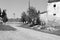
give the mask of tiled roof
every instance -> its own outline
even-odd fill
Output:
[[[48,3],[57,2],[59,2],[60,0],[48,0]]]

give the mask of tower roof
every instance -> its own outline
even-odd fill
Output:
[[[48,3],[57,2],[59,2],[60,0],[48,0]]]

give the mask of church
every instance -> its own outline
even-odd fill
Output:
[[[40,15],[41,19],[43,17],[42,21],[43,19],[47,25],[58,26],[60,26],[60,0],[48,0],[47,11],[47,13],[41,14]]]

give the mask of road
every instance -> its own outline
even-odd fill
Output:
[[[29,29],[19,27],[15,26],[18,24],[10,24],[10,25],[18,30],[14,31],[0,31],[0,40],[60,40],[60,36],[58,36],[46,33],[36,31]]]

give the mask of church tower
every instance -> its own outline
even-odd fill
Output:
[[[50,21],[54,21],[56,23],[60,24],[60,0],[48,0],[47,12],[49,14],[47,14],[49,22]]]

